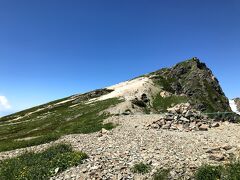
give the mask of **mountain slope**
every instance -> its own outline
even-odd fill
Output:
[[[164,112],[168,108],[176,104],[183,102],[189,102],[194,108],[203,112],[231,112],[228,100],[221,88],[218,81],[207,66],[196,58],[179,63],[171,68],[165,68],[160,70],[123,83],[106,88],[113,91],[112,92],[94,100],[102,100],[115,97],[124,97],[125,101],[124,103],[129,110],[134,112],[137,110],[133,108],[133,106],[143,108],[149,112]],[[122,107],[118,109],[123,111]]]
[[[102,128],[110,129],[115,126],[110,123],[104,124],[103,120],[110,116],[119,116],[133,114],[141,114],[160,113],[165,112],[168,108],[181,103],[189,102],[193,108],[205,112],[231,111],[228,101],[223,92],[217,80],[213,75],[210,69],[206,65],[195,58],[180,63],[171,68],[165,68],[119,84],[103,89],[92,91],[88,93],[76,95],[52,102],[1,118],[0,121],[0,151],[4,151],[44,143],[57,139],[63,135],[77,133],[89,133],[98,131]]]

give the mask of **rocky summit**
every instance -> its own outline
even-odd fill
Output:
[[[196,58],[186,61],[182,62],[171,68],[165,69],[160,70],[153,73],[152,79],[160,85],[165,90],[169,92],[178,96],[186,96],[189,102],[194,105],[195,108],[201,111],[217,112],[218,111],[230,111],[228,100],[224,94],[221,88],[217,79],[213,74],[211,70],[202,62]]]
[[[35,107],[4,117],[0,118],[0,161],[4,162],[28,151],[39,153],[56,144],[63,143],[70,144],[75,151],[81,151],[87,154],[88,158],[83,160],[81,164],[74,163],[69,166],[57,164],[48,174],[52,180],[113,179],[123,180],[128,179],[149,179],[156,178],[156,172],[160,178],[159,171],[168,172],[167,179],[194,179],[194,175],[199,167],[204,164],[218,165],[228,163],[234,158],[238,158],[240,150],[240,126],[238,126],[239,116],[231,110],[230,104],[217,79],[206,65],[196,57],[186,61],[181,62],[170,68],[165,68],[112,86],[82,94],[78,94]],[[239,99],[233,100],[239,109]],[[61,157],[61,161],[67,162],[68,157]],[[0,175],[5,171],[0,167]]]

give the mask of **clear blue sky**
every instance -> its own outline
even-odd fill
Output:
[[[230,98],[240,96],[240,85],[239,81],[240,73],[240,1],[236,0],[144,0],[0,0],[0,96],[6,97],[12,106],[3,112],[0,111],[0,115],[12,111],[16,111],[52,100],[102,87],[108,86],[163,67],[171,66],[180,61],[196,56],[207,63],[219,80],[226,94]]]

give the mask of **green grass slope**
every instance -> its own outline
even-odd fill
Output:
[[[80,165],[82,161],[88,157],[85,153],[81,152],[77,152],[73,151],[71,146],[63,144],[61,144],[51,147],[43,152],[39,153],[28,152],[18,157],[13,158],[1,161],[0,162],[0,178],[4,180],[31,180],[29,179],[36,180],[45,180],[65,170],[70,167]]]
[[[109,107],[117,104],[122,101],[115,99],[109,99],[102,101],[97,101],[89,104],[85,103],[89,94],[85,94],[74,99],[70,98],[70,97],[26,110],[6,117],[0,118],[0,151],[4,151],[36,145],[49,142],[57,139],[63,135],[71,134],[76,133],[90,133],[98,131],[104,128],[109,129],[113,127],[113,124],[103,124],[103,120],[107,118],[110,114],[98,114]],[[63,103],[58,103],[63,101],[67,101]]]

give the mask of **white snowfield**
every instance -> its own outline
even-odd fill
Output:
[[[229,100],[230,108],[231,106],[232,111],[240,115],[240,113],[237,109],[237,106],[234,100]]]
[[[106,88],[112,90],[114,90],[110,93],[102,96],[101,97],[90,100],[91,101],[99,101],[109,99],[111,98],[122,97],[126,100],[131,100],[135,97],[139,97],[144,93],[149,94],[149,90],[150,91],[155,91],[156,87],[154,87],[154,83],[147,77],[141,77],[129,81],[123,82]],[[155,93],[153,92],[150,94]]]

